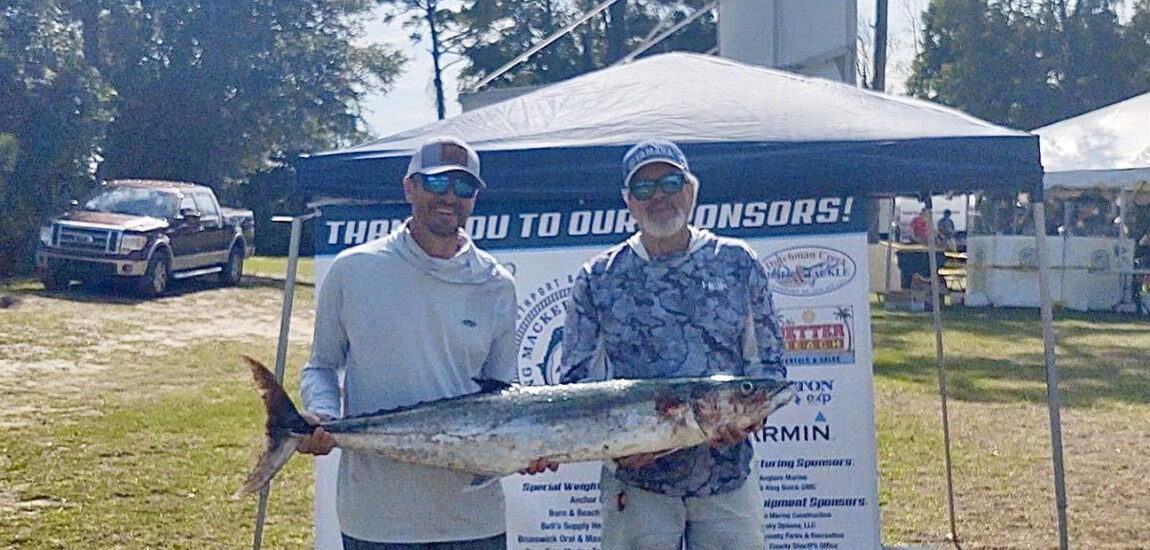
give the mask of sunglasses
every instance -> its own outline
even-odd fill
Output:
[[[421,185],[425,191],[438,195],[445,195],[450,188],[457,197],[467,199],[474,198],[478,192],[479,184],[477,180],[468,174],[445,173],[430,175],[420,174]]]
[[[660,189],[665,195],[673,195],[681,191],[685,184],[685,176],[681,173],[672,173],[657,179],[632,179],[628,186],[627,190],[631,197],[640,200],[647,200],[652,197],[656,188]]]

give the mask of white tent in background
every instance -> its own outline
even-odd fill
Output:
[[[1136,209],[1139,217],[1149,215],[1146,205],[1150,205],[1150,118],[1150,92],[1033,130],[1040,138],[1045,188],[1048,198],[1073,199],[1088,194],[1098,195],[1115,202],[1124,226],[1129,224]],[[1063,299],[1084,296],[1088,287],[1094,295],[1120,296],[1120,302],[1110,305],[1122,310],[1133,311],[1130,277],[1139,273],[1135,259],[1136,241],[1143,236],[1124,227],[1105,237],[1067,237],[1063,244]],[[1099,270],[1095,260],[1107,249],[1116,251],[1108,270]],[[1077,258],[1080,269],[1074,270]]]
[[[1127,190],[1131,198],[1142,204],[1150,203],[1150,129],[1150,92],[1120,102],[1033,130],[1040,138],[1042,162],[1045,169],[1044,186],[1053,196],[1073,196],[1085,189]]]
[[[1137,234],[1131,235],[1112,221],[1119,217],[1126,223],[1132,218],[1132,210],[1150,204],[1150,121],[1150,92],[1033,130],[1040,138],[1041,158],[1044,169],[1043,185],[1046,197],[1067,202],[1062,214],[1051,220],[1054,228],[1064,223],[1065,231],[1056,232],[1062,237],[1050,243],[1051,293],[1054,300],[1071,309],[1132,311],[1137,307],[1131,288],[1131,277],[1137,274],[1135,255]],[[967,239],[968,266],[967,305],[1037,307],[1039,300],[1033,271],[1017,269],[1034,263],[1031,237],[1020,235],[980,235]],[[1110,210],[1099,210],[1084,227],[1074,227],[1080,213],[1090,209],[1077,199],[1091,196],[1113,202]]]

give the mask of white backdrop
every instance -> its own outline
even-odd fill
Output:
[[[815,198],[698,206],[694,222],[719,233],[747,239],[771,275],[771,288],[783,327],[789,378],[799,383],[796,399],[773,416],[763,430],[756,434],[756,469],[764,503],[763,516],[770,548],[880,549],[879,531],[865,220],[850,214],[851,198]],[[635,228],[626,211],[615,205],[571,210],[525,204],[511,212],[477,211],[467,226],[478,243],[515,272],[519,303],[520,383],[552,384],[561,350],[561,337],[553,332],[563,324],[565,300],[574,274],[589,257],[626,237]],[[504,478],[503,484],[507,499],[509,550],[598,550],[599,516],[598,463],[563,465],[557,473]],[[387,233],[408,213],[406,205],[325,206],[316,227],[316,273],[318,285],[338,250]],[[340,549],[333,498],[339,451],[317,460],[315,517],[317,549]]]

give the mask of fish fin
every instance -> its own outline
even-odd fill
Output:
[[[500,481],[501,477],[495,476],[476,475],[469,484],[469,485],[461,491],[465,494],[472,493],[483,489],[496,482]]]
[[[474,378],[472,379],[480,388],[480,393],[492,393],[504,390],[513,387],[513,384],[497,379],[486,379]]]
[[[260,457],[256,466],[245,481],[241,488],[231,497],[234,501],[259,492],[286,463],[295,452],[301,441],[295,437],[286,437],[276,440],[269,437],[266,450]]]
[[[249,365],[267,413],[266,433],[267,437],[265,450],[258,460],[257,464],[240,489],[232,497],[241,498],[255,493],[268,483],[290,458],[301,442],[296,435],[310,433],[312,429],[302,417],[280,384],[271,372],[259,362],[246,355],[242,357]]]

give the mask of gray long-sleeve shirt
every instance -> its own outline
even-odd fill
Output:
[[[301,374],[301,392],[305,409],[337,418],[342,415],[337,371],[344,370],[344,411],[350,416],[476,392],[474,377],[512,381],[516,368],[515,322],[516,314],[514,281],[510,273],[469,241],[453,259],[439,259],[428,256],[411,238],[405,227],[386,237],[344,251],[336,259],[319,287],[312,354]],[[364,540],[391,542],[428,542],[493,536],[505,530],[503,497],[498,483],[478,491],[462,493],[473,477],[452,471],[400,463],[372,455],[346,451],[342,453],[337,491],[337,510],[342,532]]]

